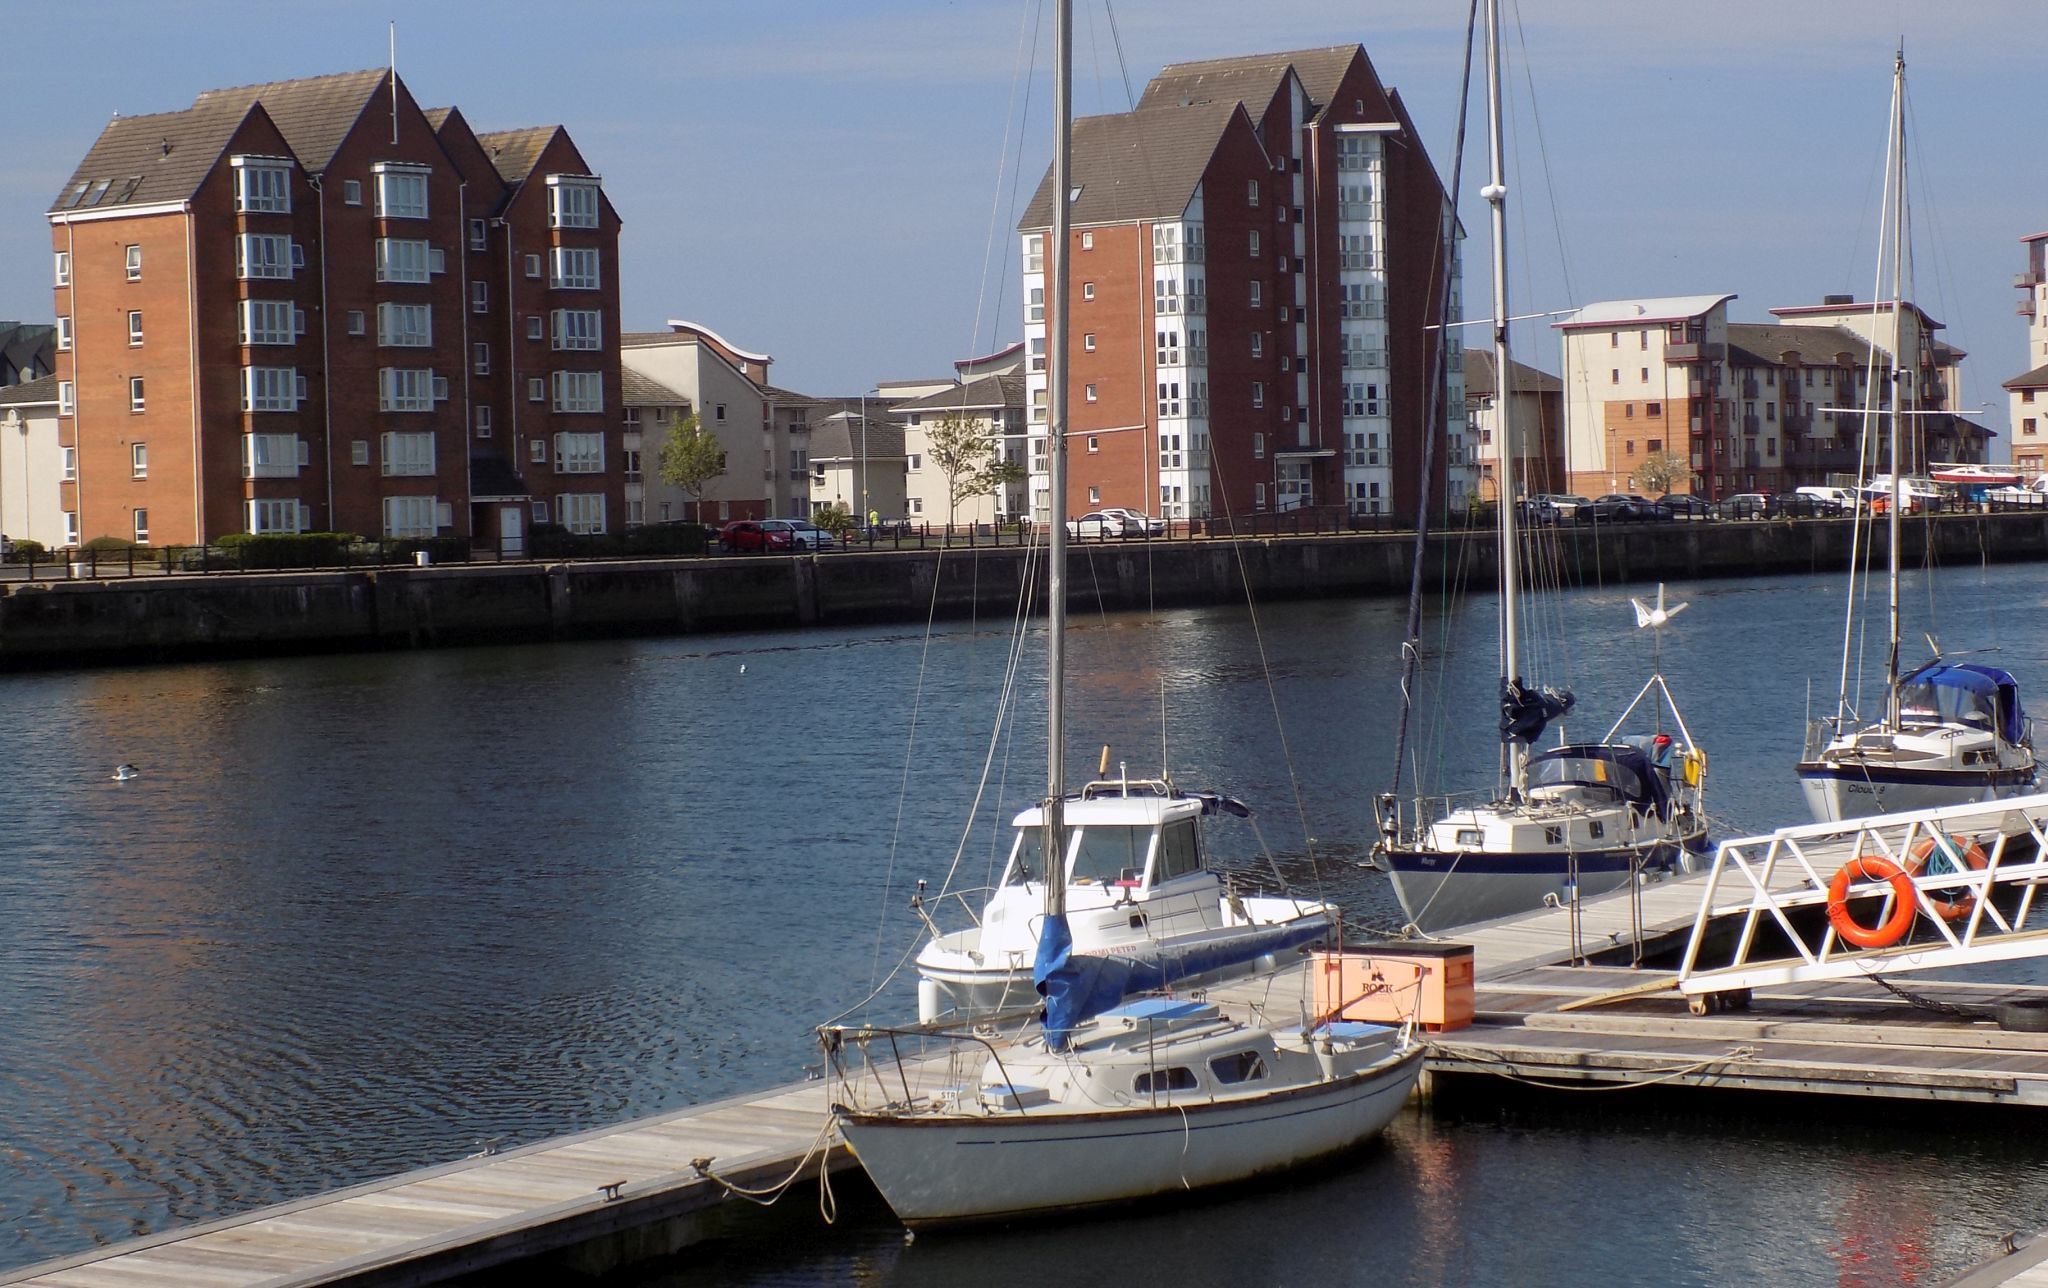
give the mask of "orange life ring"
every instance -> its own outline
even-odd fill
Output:
[[[1975,905],[1976,895],[1966,890],[1960,898],[1950,901],[1939,898],[1936,891],[1927,892],[1929,905],[1946,921],[1956,921],[1968,915]],[[1949,857],[1960,854],[1964,863],[1973,871],[1982,871],[1987,865],[1988,859],[1981,845],[1973,839],[1961,836],[1950,836]],[[1914,845],[1906,872],[1909,877],[1920,877],[1936,848],[1936,838],[1930,836]]]
[[[1916,914],[1915,887],[1905,871],[1890,860],[1876,855],[1854,857],[1839,869],[1828,886],[1827,918],[1839,937],[1856,946],[1875,949],[1889,947],[1904,938]],[[1894,895],[1891,915],[1875,928],[1864,928],[1850,916],[1846,908],[1849,886],[1856,880],[1881,880],[1890,882]]]

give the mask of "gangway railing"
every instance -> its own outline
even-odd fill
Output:
[[[1695,1015],[1745,1003],[1753,988],[1928,970],[2048,955],[2048,916],[2035,918],[2037,893],[2048,880],[2048,794],[1801,826],[1721,843],[1709,871],[1677,982]]]

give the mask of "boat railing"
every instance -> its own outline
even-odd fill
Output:
[[[984,1015],[970,1022],[957,1020],[905,1025],[827,1025],[817,1030],[832,1084],[846,1097],[833,1102],[857,1110],[878,1107],[888,1112],[963,1108],[963,1100],[980,1096],[983,1070],[992,1059],[1001,1075],[1003,1086],[1016,1087],[1002,1063],[1002,1048],[1040,1013],[1038,1004]]]
[[[942,938],[944,934],[938,923],[939,917],[949,915],[949,905],[957,904],[973,927],[979,928],[981,924],[978,908],[986,905],[995,888],[987,886],[946,890],[935,896],[928,894],[925,880],[919,879],[910,902],[911,910],[922,920],[934,940]]]
[[[2048,927],[2035,913],[2036,893],[2048,880],[2048,794],[1801,826],[1722,842],[1706,877],[1677,984],[1705,1015],[1713,998],[1762,986],[1859,977],[2048,955]],[[1875,922],[1868,922],[1872,900],[1878,900]]]

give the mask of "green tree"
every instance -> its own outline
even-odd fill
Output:
[[[704,487],[726,472],[726,455],[715,435],[703,429],[697,414],[671,413],[659,455],[658,474],[662,482],[683,492],[690,500],[695,517],[701,519],[701,499]]]
[[[1689,478],[1690,470],[1686,462],[1674,453],[1659,450],[1646,456],[1633,473],[1633,480],[1645,495],[1661,495],[1667,493],[1676,482]]]
[[[841,503],[833,503],[814,510],[809,517],[810,522],[842,539],[848,538],[856,528],[856,520],[847,506]]]
[[[968,498],[993,495],[1005,485],[1022,481],[1026,475],[1020,464],[1003,459],[1000,440],[975,418],[960,411],[950,411],[941,416],[928,430],[928,457],[946,477],[948,490],[948,526],[953,524],[959,503]]]

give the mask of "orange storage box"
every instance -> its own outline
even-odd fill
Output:
[[[1470,944],[1391,942],[1380,944],[1346,944],[1342,948],[1318,950],[1312,956],[1315,1014],[1319,1017],[1397,1024],[1413,1016],[1427,1031],[1442,1032],[1468,1027],[1474,1018],[1474,956]]]

